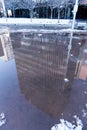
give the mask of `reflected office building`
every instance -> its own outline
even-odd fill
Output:
[[[26,32],[28,33],[17,33],[11,34],[12,43],[15,56],[17,70],[20,84],[20,88],[25,97],[28,101],[36,106],[43,111],[53,116],[57,116],[60,115],[67,104],[70,93],[70,89],[72,88],[73,83],[73,79],[79,77],[81,68],[82,56],[81,54],[86,42],[81,39],[79,35],[75,34],[73,38],[72,49],[71,49],[69,61],[67,63],[68,45],[70,38],[70,34],[66,33],[57,33],[59,34],[53,33],[55,34],[50,33],[46,34],[47,33],[38,34],[40,33],[30,33]]]
[[[13,59],[13,53],[11,41],[10,37],[9,32],[4,33],[0,34],[0,59],[5,60],[3,61],[8,61],[12,59]]]
[[[87,44],[86,35],[74,34],[72,44],[72,48],[70,54],[70,56],[67,63],[67,61],[68,47],[70,38],[70,34],[68,33],[44,33],[38,34],[40,33],[24,32],[18,33],[14,32],[16,33],[11,33],[9,36],[9,33],[3,34],[0,37],[1,43],[0,47],[4,49],[0,53],[1,57],[5,59],[5,61],[7,61],[13,58],[13,53],[14,51],[14,55],[17,69],[20,87],[21,92],[22,92],[27,100],[32,104],[42,111],[50,115],[51,116],[56,117],[61,116],[64,110],[68,103],[68,101],[72,87],[74,78],[76,80],[79,78],[85,80],[87,79],[87,74],[86,70],[87,66]]]

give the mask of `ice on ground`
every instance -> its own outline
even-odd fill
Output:
[[[80,45],[81,45],[81,42],[77,43]]]
[[[72,57],[73,55],[74,54],[69,55]]]
[[[83,52],[86,53],[87,53],[87,49],[84,49]]]
[[[85,105],[85,109],[80,110],[82,111],[82,117],[87,118],[87,102]]]
[[[85,64],[87,64],[87,60],[85,60]]]
[[[41,35],[43,34],[38,34],[39,37],[43,36]]]
[[[82,109],[82,117],[87,118],[87,111],[84,109]],[[87,109],[87,105],[86,103],[86,107]]]
[[[74,117],[76,121],[76,125],[75,125],[71,123],[66,120],[62,119],[60,119],[60,123],[55,125],[50,129],[53,130],[82,130],[83,126],[83,124],[81,120],[79,119],[80,118],[75,115]]]
[[[5,114],[3,113],[1,113],[0,116],[0,126],[4,125],[6,122]]]
[[[84,94],[87,94],[87,91],[84,91]]]
[[[87,109],[87,102],[85,105]]]

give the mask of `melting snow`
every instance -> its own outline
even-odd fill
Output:
[[[87,109],[87,102],[85,105]]]
[[[86,102],[85,107],[86,109],[82,109],[82,117],[87,118],[87,103]]]
[[[69,81],[66,77],[64,80],[65,82],[69,82]]]
[[[81,45],[81,42],[77,43],[80,45]]]
[[[6,122],[5,114],[3,113],[1,113],[0,116],[0,126],[4,125]]]
[[[43,36],[41,35],[43,34],[38,34],[39,37]]]
[[[85,109],[82,109],[82,114],[83,112],[82,117],[83,117],[87,118],[87,113]]]
[[[79,119],[80,118],[75,115],[74,117],[76,120],[76,125],[74,125],[71,123],[63,119],[60,119],[60,123],[55,125],[50,129],[53,130],[82,130],[83,126],[82,121]]]
[[[85,60],[85,64],[87,64],[87,60]]]
[[[73,54],[70,55],[73,56]]]
[[[55,24],[53,25],[57,24],[63,24],[63,25],[66,24],[69,26],[70,24],[71,26],[72,20],[65,20],[61,19],[60,18],[59,23],[58,22],[58,20],[56,19],[45,19],[33,18],[31,22],[31,19],[27,18],[0,18],[0,24],[33,24],[31,23],[35,24],[39,24],[37,23],[41,24],[45,24],[43,25],[48,24]]]
[[[87,91],[84,91],[84,94],[87,94]]]
[[[83,52],[86,53],[87,53],[87,49],[84,49]]]

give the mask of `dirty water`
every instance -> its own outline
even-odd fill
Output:
[[[3,130],[50,130],[53,125],[59,122],[60,117],[66,120],[73,122],[73,116],[75,115],[79,116],[83,123],[84,127],[83,129],[86,130],[87,128],[87,116],[83,116],[83,109],[86,113],[87,111],[86,105],[87,103],[87,46],[87,40],[86,38],[87,34],[81,33],[75,33],[73,39],[72,47],[69,60],[67,61],[68,48],[70,37],[70,33],[45,33],[19,32],[21,33],[15,32],[11,33],[6,31],[4,34],[0,34],[0,113],[4,112],[6,116],[6,124],[0,127]]]

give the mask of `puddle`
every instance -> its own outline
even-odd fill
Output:
[[[9,33],[9,35],[0,35],[1,40],[0,42],[1,46],[0,57],[0,75],[1,73],[0,80],[0,111],[5,111],[7,118],[7,124],[1,129],[12,130],[22,130],[26,129],[39,130],[50,130],[53,125],[57,123],[61,117],[71,122],[73,120],[72,117],[74,115],[78,115],[84,124],[86,124],[83,118],[81,110],[84,110],[84,104],[86,104],[87,94],[86,95],[87,90],[86,85],[87,87],[87,82],[83,82],[87,80],[87,74],[85,70],[87,68],[86,63],[87,57],[86,52],[84,55],[84,48],[87,48],[87,40],[83,41],[84,35],[82,35],[82,40],[81,38],[81,34],[78,35],[79,38],[77,40],[77,34],[74,34],[75,36],[73,40],[73,43],[71,51],[71,55],[67,64],[68,43],[69,39],[69,34],[64,32],[58,35],[58,33],[49,34],[43,33],[44,34],[38,33],[29,33],[31,32],[21,33],[16,32],[14,33]]]

